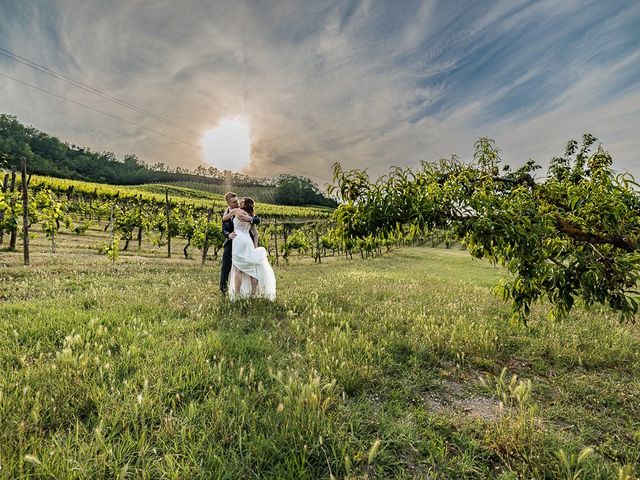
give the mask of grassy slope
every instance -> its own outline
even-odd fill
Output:
[[[230,186],[222,184],[212,184],[201,182],[190,182],[181,181],[168,183],[166,185],[190,189],[188,190],[200,191],[214,195],[223,196],[227,191],[231,190],[242,196],[252,196],[257,202],[270,203],[275,203],[276,186]]]
[[[77,255],[71,258],[36,254],[32,269],[21,268],[19,254],[0,254],[0,419],[0,477],[11,478],[34,473],[62,478],[134,476],[140,478],[351,478],[562,478],[556,452],[560,447],[573,454],[589,444],[597,449],[581,466],[584,478],[617,478],[619,467],[626,464],[638,469],[640,417],[640,329],[635,325],[620,325],[611,313],[579,310],[563,323],[546,321],[543,309],[535,308],[529,329],[509,322],[509,308],[490,293],[500,271],[457,250],[413,249],[370,260],[331,260],[317,267],[304,262],[276,269],[280,294],[276,304],[253,303],[231,306],[217,295],[217,268],[199,268],[189,261],[126,258],[114,266],[95,256]],[[514,406],[497,416],[498,387],[484,388],[478,380],[479,375],[498,374],[502,368],[533,382],[532,399],[517,403],[518,392],[505,393],[503,399]],[[370,449],[380,439],[379,450]]]

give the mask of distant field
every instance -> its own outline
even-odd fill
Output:
[[[134,188],[149,192],[164,195],[167,190],[171,196],[178,196],[184,198],[201,199],[221,201],[224,201],[224,194],[215,193],[183,186],[172,182],[167,184],[146,184],[138,185]]]
[[[240,196],[248,196],[253,198],[257,201],[271,204],[275,204],[276,186],[251,186],[247,187],[243,186],[228,186],[221,184],[212,184],[201,182],[172,182],[167,185],[187,188],[189,189],[212,193],[222,196],[229,191],[232,191],[236,193]]]
[[[30,269],[22,266],[20,253],[0,253],[0,478],[331,479],[619,479],[630,480],[640,473],[640,327],[636,324],[621,324],[609,310],[577,308],[562,322],[548,320],[544,304],[535,306],[528,327],[510,321],[510,307],[492,294],[492,286],[504,272],[457,249],[404,249],[370,260],[329,259],[320,266],[307,261],[276,267],[278,298],[274,304],[259,301],[231,304],[218,294],[218,263],[210,262],[202,269],[197,261],[141,257],[132,252],[114,265],[93,253],[49,255],[44,238],[37,238]]]

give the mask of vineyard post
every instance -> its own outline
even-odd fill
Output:
[[[114,231],[113,227],[114,219],[114,212],[115,202],[111,205],[110,214],[110,219],[109,223],[110,227],[110,241],[113,242],[113,238],[114,234],[113,231]]]
[[[96,188],[95,186],[92,198],[93,199],[99,200],[98,199],[97,186]],[[98,222],[100,221],[100,217],[98,215]]]
[[[142,236],[142,195],[140,194],[138,198],[138,234],[137,238],[138,244],[138,249],[141,250]]]
[[[21,158],[21,181],[22,193],[23,215],[23,253],[24,265],[28,266],[30,262],[29,253],[29,229],[28,206],[28,184],[26,166],[26,159],[23,155]]]
[[[3,194],[7,191],[8,185],[9,174],[5,174],[1,189],[1,193]],[[0,226],[0,244],[3,244],[4,231]],[[4,219],[5,214],[4,210],[0,212],[0,225],[1,225]]]
[[[166,210],[167,226],[167,251],[168,257],[166,258],[171,258],[171,245],[170,216],[171,212],[170,208],[170,204],[168,192],[168,189],[165,189]]]
[[[15,166],[12,166],[11,179],[10,194],[11,192],[10,201],[10,210],[12,215],[15,219],[15,199],[16,175],[16,170]],[[15,251],[16,247],[17,231],[17,225],[14,224],[11,228],[10,235],[9,250]]]
[[[319,228],[317,223],[314,228],[316,240],[316,253],[317,263],[321,263],[320,241]]]
[[[274,239],[275,255],[276,259],[276,265],[279,265],[279,256],[278,247],[277,236],[278,238],[277,231],[277,219],[274,219],[274,227],[273,231]]]
[[[206,257],[208,250],[208,240],[209,242],[208,236],[209,230],[208,225],[211,221],[212,214],[212,210],[210,207],[207,212],[207,227],[205,230],[205,236],[203,244],[202,260],[201,264],[204,266],[206,261]]]

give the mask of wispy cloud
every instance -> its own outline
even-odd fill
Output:
[[[243,116],[251,125],[254,147],[250,174],[267,175],[287,171],[287,167],[310,173],[322,184],[330,174],[330,165],[338,160],[348,167],[367,167],[375,174],[384,173],[389,165],[407,165],[456,153],[468,158],[476,136],[490,135],[502,146],[504,159],[518,163],[532,157],[543,163],[561,152],[566,141],[588,131],[599,137],[613,154],[618,166],[640,174],[634,155],[640,148],[640,44],[640,4],[629,2],[496,1],[488,2],[401,1],[319,2],[211,2],[207,0],[174,1],[19,2],[0,0],[0,46],[191,128],[203,131],[225,117]],[[204,161],[199,150],[113,120],[0,78],[1,110],[71,141],[122,154],[135,151],[143,160],[193,167]],[[119,107],[0,56],[0,71],[198,145],[200,139]]]

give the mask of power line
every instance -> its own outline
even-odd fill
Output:
[[[118,116],[93,107],[64,96],[58,94],[11,76],[4,73],[0,72],[0,76],[4,77],[32,88],[39,91],[60,99],[74,104],[114,119],[115,120],[129,124],[155,134],[160,135],[171,140],[182,143],[201,150],[201,146],[180,139],[152,129]],[[293,172],[308,176],[329,180],[329,178],[295,169],[272,160],[267,160],[269,163],[283,167]]]
[[[69,102],[81,106],[90,110],[107,116],[119,121],[135,126],[164,137],[190,146],[196,148],[201,149],[201,146],[180,139],[149,128],[137,123],[125,119],[96,108],[90,106],[47,90],[5,74],[0,72],[0,76],[7,78],[40,91],[47,94]]]
[[[0,76],[4,77],[52,96],[77,105],[95,112],[102,114],[118,121],[126,123],[172,140],[176,141],[201,150],[201,146],[180,139],[149,128],[142,125],[85,104],[34,85],[6,74],[0,72]],[[288,166],[272,160],[267,160],[269,163],[281,166],[289,170],[306,176],[310,176],[329,180],[327,177],[302,171]]]
[[[191,134],[202,136],[204,133],[177,123],[129,103],[114,96],[92,87],[61,73],[55,71],[45,66],[0,47],[0,55],[10,59],[65,82],[83,90],[136,112],[149,116],[157,120],[174,127],[179,128]],[[40,91],[61,99],[78,105],[93,111],[110,117],[119,121],[124,122],[170,139],[196,148],[201,149],[201,146],[182,140],[98,109],[47,90],[2,73],[0,75]],[[307,176],[319,178],[326,180],[332,180],[327,177],[302,171],[291,167],[275,160],[266,160],[271,164],[279,166],[291,171]],[[292,135],[285,134],[274,139],[265,140],[268,142],[272,142],[277,139],[285,138]]]
[[[4,56],[46,74],[100,97],[116,103],[122,106],[138,113],[144,114],[164,123],[183,130],[191,134],[202,136],[203,132],[190,128],[132,104],[107,93],[85,84],[61,73],[55,71],[45,66],[33,61],[0,47],[0,55]]]

